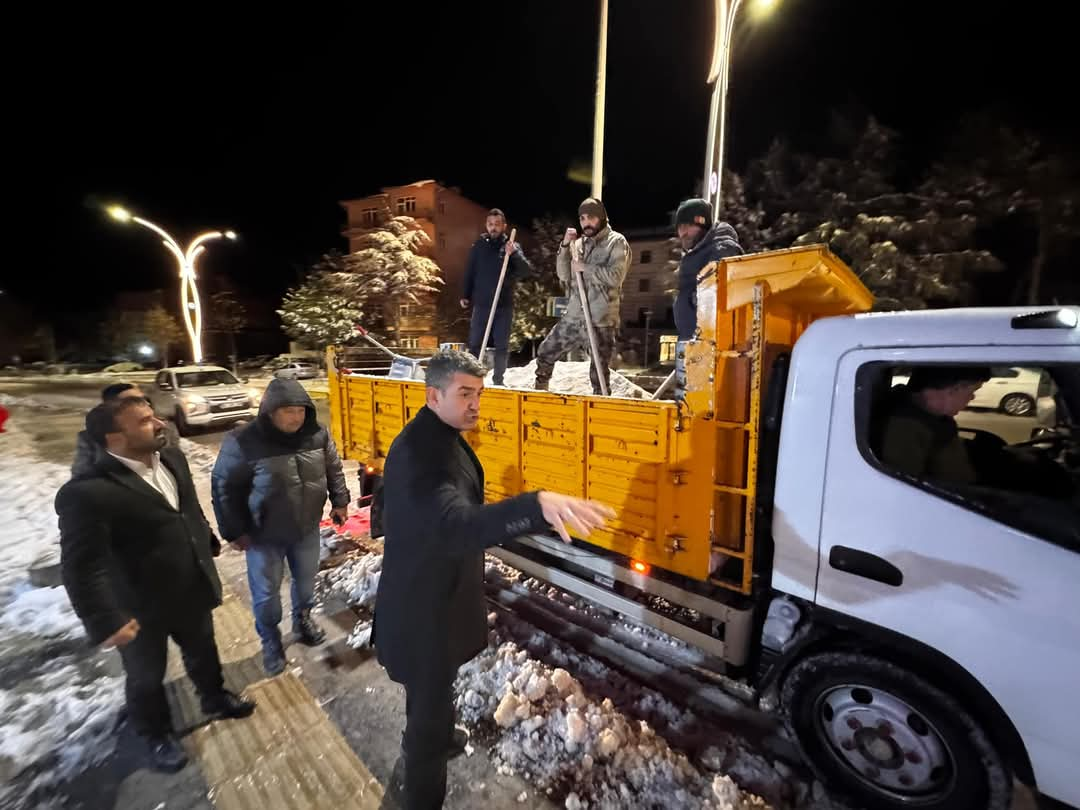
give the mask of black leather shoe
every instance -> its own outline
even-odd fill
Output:
[[[300,642],[307,646],[317,646],[323,643],[325,639],[325,633],[311,617],[310,611],[303,611],[299,617],[293,622],[293,631],[297,636]]]
[[[241,718],[250,716],[254,711],[256,707],[255,701],[244,698],[224,689],[219,695],[202,701],[203,713],[209,717],[234,718]]]
[[[150,756],[151,766],[153,770],[170,773],[178,772],[188,764],[188,757],[174,736],[169,734],[164,736],[146,738]]]

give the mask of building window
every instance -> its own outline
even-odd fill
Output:
[[[642,250],[639,261],[640,264],[650,264],[652,260],[652,250]]]
[[[405,336],[400,338],[398,342],[399,348],[415,349],[419,348],[419,336]]]
[[[638,291],[644,293],[649,292],[650,286],[650,279],[646,278],[641,278],[638,282]]]
[[[414,213],[416,210],[416,196],[410,197],[402,197],[397,200],[397,213],[400,215]]]
[[[378,223],[378,208],[367,208],[362,211],[362,221],[364,225],[373,226]]]
[[[416,305],[410,302],[411,303],[403,303],[399,304],[399,317],[404,318],[409,318],[418,314],[418,309]]]

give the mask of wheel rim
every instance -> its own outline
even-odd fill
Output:
[[[894,799],[914,805],[942,797],[952,788],[955,774],[954,759],[943,737],[924,715],[905,701],[888,692],[867,686],[847,684],[835,687],[823,693],[816,701],[814,715],[820,733],[834,757],[865,785]]]
[[[1003,403],[1003,409],[1007,414],[1019,416],[1029,414],[1032,409],[1032,404],[1028,399],[1022,396],[1007,396]]]

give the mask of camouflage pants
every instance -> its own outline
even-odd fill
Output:
[[[554,327],[538,348],[537,359],[536,390],[547,390],[554,368],[555,362],[569,351],[583,349],[590,358],[590,379],[594,394],[600,394],[601,390],[595,364],[593,364],[587,327],[583,320],[572,320],[562,319]],[[597,345],[598,361],[610,392],[610,361],[614,351],[616,332],[616,327],[595,327]]]

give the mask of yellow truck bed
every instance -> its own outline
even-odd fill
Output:
[[[823,246],[812,246],[733,258],[717,264],[716,273],[699,288],[699,334],[686,347],[687,393],[684,402],[626,399],[492,388],[482,394],[480,426],[466,436],[485,468],[487,499],[494,501],[528,490],[547,489],[598,500],[613,506],[619,517],[589,538],[591,544],[643,564],[747,594],[751,586],[758,426],[764,376],[777,354],[790,350],[801,333],[816,317],[866,311],[873,298],[848,268]],[[333,433],[344,456],[380,468],[395,436],[425,402],[424,383],[336,373],[331,361],[329,391]]]

